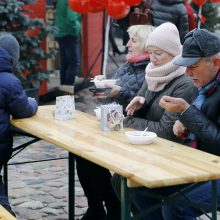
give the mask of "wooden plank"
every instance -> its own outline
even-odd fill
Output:
[[[4,208],[4,207],[0,205],[0,220],[16,220],[16,218]]]
[[[135,145],[129,144],[124,134],[127,128],[120,132],[113,131],[111,132],[103,132],[100,128],[100,123],[95,117],[79,111],[76,112],[76,119],[65,121],[54,120],[52,113],[55,106],[40,106],[37,115],[30,118],[22,119],[15,119],[11,121],[13,125],[23,130],[40,138],[63,148],[86,159],[115,172],[139,184],[150,188],[167,186],[181,184],[211,180],[220,179],[220,157],[210,154],[160,138],[157,138],[151,145]]]

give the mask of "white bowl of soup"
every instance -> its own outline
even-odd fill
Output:
[[[157,134],[153,132],[147,131],[146,130],[143,134],[143,131],[129,131],[125,132],[125,134],[127,138],[129,143],[138,145],[151,144],[157,136]]]
[[[96,79],[93,81],[95,86],[97,87],[95,88],[107,88],[106,85],[107,84],[111,85],[115,85],[117,81],[117,79],[106,79],[98,80]]]

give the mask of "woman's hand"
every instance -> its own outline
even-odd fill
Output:
[[[117,96],[119,92],[121,89],[121,87],[119,86],[106,83],[105,86],[106,90],[107,89],[109,90],[105,92],[96,93],[96,95],[95,96],[100,99],[112,98],[113,97]]]
[[[110,89],[110,90],[107,95],[108,99],[109,98],[117,96],[121,89],[121,87],[117,85],[114,85],[106,83],[105,86],[106,88]]]
[[[163,96],[160,101],[159,104],[159,105],[167,111],[172,112],[182,113],[182,112],[186,111],[189,107],[190,106],[184,99],[180,98],[176,98],[168,96]]]
[[[102,75],[96,75],[94,78],[94,80],[102,80],[106,78]]]
[[[133,98],[126,108],[127,114],[127,116],[131,116],[133,115],[135,111],[139,110],[144,104],[145,100],[145,98],[140,96],[137,96]]]

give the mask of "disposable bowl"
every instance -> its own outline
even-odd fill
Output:
[[[157,134],[153,132],[146,131],[144,134],[145,135],[140,135],[144,132],[142,131],[129,131],[125,132],[125,134],[127,138],[129,143],[138,145],[145,144],[151,144],[153,141],[157,136]]]
[[[95,83],[96,88],[106,88],[105,84],[107,84],[107,83],[111,85],[115,85],[117,81],[117,79],[104,79],[102,80],[94,80],[94,85]]]

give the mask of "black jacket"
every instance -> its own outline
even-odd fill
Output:
[[[216,92],[211,95],[207,97],[200,111],[193,106],[191,106],[181,115],[180,120],[189,131],[194,133],[197,136],[198,140],[198,148],[202,150],[216,155],[220,155],[220,85],[218,85]]]
[[[178,29],[180,34],[181,42],[183,42],[183,39],[185,35],[189,30],[188,20],[188,16],[186,8],[184,4],[184,0],[153,0],[153,1],[150,7],[152,11],[152,15],[153,24],[154,26],[158,26],[163,23],[168,22],[175,24]]]

